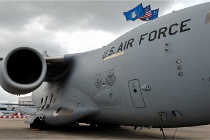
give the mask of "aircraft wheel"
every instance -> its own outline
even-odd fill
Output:
[[[47,128],[46,127],[45,123],[38,118],[37,117],[31,125],[30,123],[30,128],[35,129],[43,130]]]
[[[34,126],[33,122],[31,125],[30,123],[30,127],[32,130]]]
[[[90,124],[91,127],[96,127],[98,125],[94,124]]]
[[[47,129],[47,125],[43,122],[40,121],[39,126],[39,128],[37,129],[42,130],[46,130]]]

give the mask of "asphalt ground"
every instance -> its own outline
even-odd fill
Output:
[[[110,139],[163,139],[163,136],[161,131],[160,133],[160,129],[156,128],[150,128],[152,129],[144,128],[140,131],[138,127],[134,132],[134,127],[122,126],[118,128],[108,128],[92,127],[83,124],[79,126],[58,127],[47,129],[49,130],[44,130],[30,129],[28,124],[25,124],[24,121],[26,119],[0,119],[0,139],[103,139],[101,140]],[[202,126],[183,128],[178,128],[177,130],[174,128],[165,128],[164,131],[165,134],[167,139],[172,139],[175,132],[175,130],[176,132],[174,139],[210,139],[210,125],[205,125],[207,126]]]

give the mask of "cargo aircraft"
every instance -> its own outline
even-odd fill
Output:
[[[0,85],[6,91],[12,94],[20,95],[32,92],[32,98],[34,105],[38,111],[33,115],[28,118],[25,122],[29,124],[31,128],[39,128],[46,125],[51,126],[66,125],[74,123],[85,123],[93,125],[106,125],[115,126],[126,125],[124,126],[168,128],[194,126],[210,124],[210,18],[210,3],[205,3],[168,14],[152,21],[146,23],[128,32],[106,46],[99,49],[88,52],[75,54],[68,54],[61,56],[49,56],[45,53],[41,54],[33,48],[27,47],[19,47],[10,51],[6,56],[0,58]]]

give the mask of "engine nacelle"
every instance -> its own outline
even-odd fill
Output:
[[[45,61],[42,55],[37,51],[31,48],[25,47],[21,47],[15,49],[10,52],[6,56],[2,61],[0,66],[0,84],[3,89],[8,92],[12,94],[25,94],[31,92],[37,88],[41,85],[45,77],[47,69],[47,66]]]

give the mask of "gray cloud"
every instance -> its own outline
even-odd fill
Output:
[[[18,97],[17,95],[13,95],[5,92],[1,87],[0,90],[0,103],[3,101],[13,101],[11,102],[17,101]]]
[[[65,53],[68,52],[67,48],[65,48],[55,40],[54,33],[56,32],[48,31],[44,31],[40,32],[32,31],[31,32],[27,31],[22,32],[18,33],[19,32],[4,31],[6,32],[0,32],[1,39],[0,40],[0,44],[1,48],[0,55],[3,56],[7,54],[10,50],[15,48],[17,47],[21,47],[23,46],[35,48],[41,53],[45,50],[47,50],[51,53],[50,54],[58,55],[60,54],[60,55]],[[1,31],[1,27],[0,29]]]
[[[26,46],[35,47],[38,51],[48,50],[52,54],[63,54],[67,52],[67,48],[65,48],[60,44],[56,40],[55,34],[60,31],[69,33],[74,32],[78,30],[82,31],[93,30],[99,30],[109,32],[113,34],[121,34],[141,24],[141,22],[127,22],[124,17],[123,12],[127,11],[139,4],[139,2],[135,1],[71,1],[60,1],[62,2],[54,1],[33,1],[29,2],[25,1],[11,1],[7,2],[3,1],[0,1],[0,37],[1,35],[0,44],[1,48],[0,55],[4,55],[6,51],[10,50],[13,48],[21,46]],[[44,27],[44,31],[34,31],[29,25],[36,21]],[[161,8],[170,4],[170,2],[163,1],[165,2],[152,2],[155,3],[151,5],[153,9]],[[146,1],[142,3],[145,6],[151,3]],[[35,24],[34,27],[39,26]]]
[[[5,28],[9,28],[14,30],[23,29],[25,25],[29,24],[32,19],[39,17],[47,16],[52,20],[45,26],[49,30],[58,30],[67,29],[72,30],[79,29],[83,30],[92,29],[105,30],[111,32],[118,32],[126,28],[131,28],[135,23],[129,22],[125,22],[125,17],[123,16],[123,12],[127,11],[139,4],[139,1],[78,1],[80,2],[72,1],[64,1],[60,2],[56,1],[52,2],[46,1],[42,2],[38,2],[34,1],[30,2],[16,1],[18,2],[0,2],[0,25]],[[156,2],[152,1],[153,4],[151,5],[153,9],[159,8],[162,9],[168,6],[171,2],[166,1]],[[145,6],[151,3],[150,1],[143,1],[144,6]],[[162,12],[160,9],[160,15]]]

